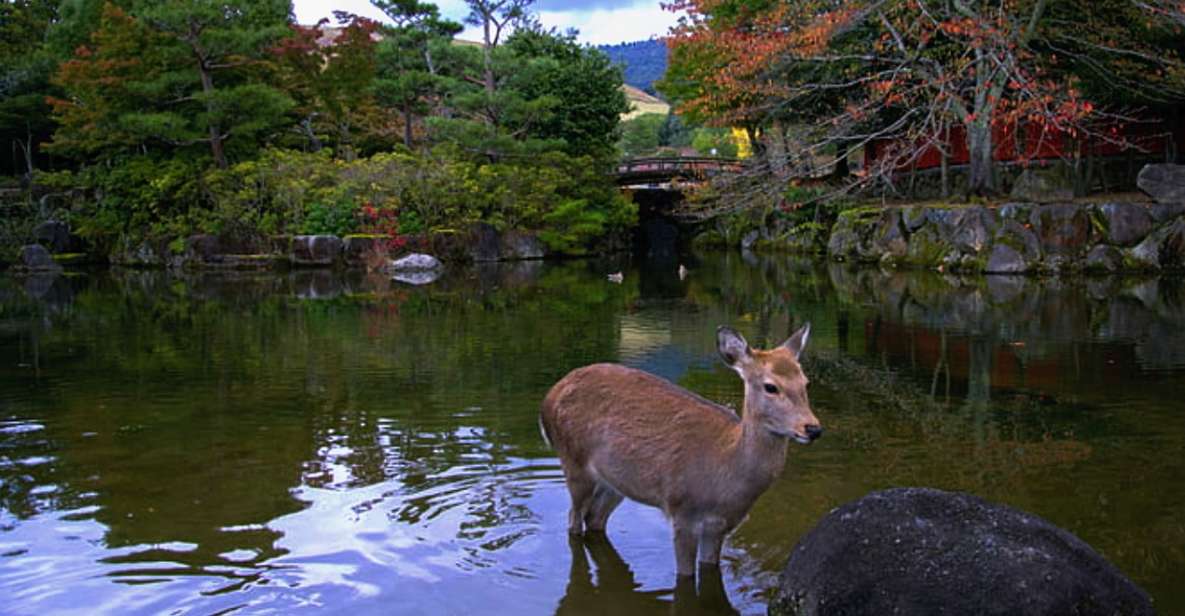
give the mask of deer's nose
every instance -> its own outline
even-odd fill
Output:
[[[823,433],[823,429],[818,424],[813,424],[805,426],[805,431],[808,438],[813,441],[821,437]]]

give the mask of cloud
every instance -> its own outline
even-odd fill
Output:
[[[657,36],[665,36],[677,20],[677,15],[661,8],[657,2],[640,2],[626,8],[614,9],[601,8],[576,12],[572,11],[540,11],[540,17],[543,24],[564,30],[571,27],[580,30],[580,41],[593,44],[608,44],[650,39]]]
[[[537,12],[551,12],[555,13],[568,12],[585,12],[589,11],[619,9],[644,4],[653,4],[657,6],[657,2],[640,2],[636,0],[540,0],[533,6]]]
[[[575,28],[580,31],[579,41],[592,44],[607,44],[649,39],[656,36],[664,36],[675,23],[678,16],[662,9],[657,0],[540,0],[534,7],[544,25],[564,30]],[[294,9],[298,23],[311,24],[324,17],[332,17],[333,10],[341,10],[384,21],[384,15],[367,0],[294,0]],[[444,16],[459,21],[469,12],[463,0],[439,0],[435,2]],[[470,27],[459,36],[468,40],[480,40],[480,30]]]

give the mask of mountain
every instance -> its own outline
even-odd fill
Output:
[[[653,83],[662,77],[667,67],[667,47],[661,40],[652,40],[623,43],[615,45],[602,45],[597,48],[603,51],[613,62],[624,66],[624,80],[626,84],[633,86],[651,94],[655,93]]]

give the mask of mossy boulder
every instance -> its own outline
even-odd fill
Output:
[[[927,225],[911,236],[907,248],[905,259],[909,264],[930,268],[936,267],[944,263],[951,256],[957,257],[958,253],[934,225]]]
[[[1123,247],[1135,245],[1145,238],[1153,227],[1153,220],[1149,208],[1141,204],[1127,203],[1105,203],[1098,208],[1097,226],[1103,227],[1097,230],[1106,237],[1106,241],[1110,244]]]

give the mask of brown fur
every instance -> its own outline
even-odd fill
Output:
[[[806,379],[796,359],[808,331],[805,327],[786,345],[770,351],[752,351],[736,332],[721,329],[721,353],[747,384],[743,416],[655,376],[615,364],[597,364],[574,370],[554,385],[543,401],[540,420],[544,434],[559,455],[572,500],[568,529],[573,533],[604,531],[607,519],[624,497],[664,510],[674,527],[678,574],[692,576],[698,550],[701,562],[716,564],[724,536],[740,523],[758,496],[779,476],[783,468],[789,435],[807,443],[820,433],[805,393]],[[777,396],[764,392],[766,383],[779,387]]]

